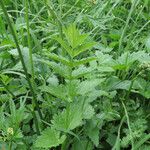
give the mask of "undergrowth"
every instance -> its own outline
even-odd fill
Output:
[[[41,1],[37,0],[0,0],[0,104],[0,149],[5,150],[76,150],[124,150],[128,149],[135,150],[150,150],[150,136],[149,125],[150,101],[150,37],[149,33],[150,29],[150,0],[45,0]]]

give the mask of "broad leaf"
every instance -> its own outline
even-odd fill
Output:
[[[38,61],[42,62],[42,63],[46,64],[51,68],[57,73],[62,76],[66,78],[69,78],[69,71],[68,67],[67,67],[63,65],[58,64],[54,62],[49,61],[47,60],[39,59]]]
[[[94,88],[100,84],[100,83],[104,81],[104,79],[99,80],[101,79],[96,79],[94,80],[89,80],[88,82],[88,80],[81,82],[78,86],[78,94],[84,95],[91,92],[92,91],[96,89]]]
[[[99,144],[99,130],[98,125],[97,127],[98,122],[99,121],[95,120],[91,119],[93,120],[88,121],[86,128],[86,132],[85,130],[86,133],[94,144],[96,146],[100,145]]]
[[[91,141],[90,142],[88,138],[84,138],[84,136],[80,141],[76,140],[75,141],[72,146],[71,150],[94,150],[94,147]]]
[[[82,121],[82,112],[80,106],[79,106],[76,104],[70,104],[70,106],[69,106],[60,113],[59,113],[55,115],[54,116],[52,121],[53,127],[59,130],[65,131],[69,131],[72,130],[81,125]]]
[[[73,49],[84,42],[88,36],[87,34],[80,34],[79,30],[77,29],[75,24],[71,24],[69,27],[65,28],[64,27],[64,32],[66,37],[69,44]]]
[[[90,104],[86,104],[84,109],[83,116],[85,119],[91,119],[95,113],[94,109]]]
[[[44,85],[38,88],[43,92],[46,92],[51,94],[52,95],[57,97],[58,98],[63,99],[61,100],[66,100],[66,94],[65,90],[66,90],[63,85],[58,85],[60,86],[57,85],[49,84],[49,86]]]
[[[56,147],[63,143],[65,141],[66,137],[65,135],[60,136],[60,132],[50,127],[46,129],[42,132],[42,135],[37,138],[35,145],[35,147],[46,148]]]
[[[80,66],[79,68],[75,69],[72,73],[72,78],[76,79],[82,77],[87,74],[91,72],[93,70],[90,68],[88,68],[84,66]]]

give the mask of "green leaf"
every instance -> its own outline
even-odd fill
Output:
[[[4,49],[9,48],[15,47],[15,46],[14,42],[9,39],[10,40],[5,40],[1,41],[0,46],[0,50],[4,50]],[[0,51],[0,52],[1,52],[2,51]]]
[[[59,130],[65,131],[69,131],[72,130],[81,125],[82,121],[82,111],[80,107],[81,106],[79,106],[76,104],[72,104],[74,103],[70,104],[71,105],[62,111],[62,112],[55,115],[54,116],[52,121],[53,127]]]
[[[59,37],[55,37],[54,39],[58,41],[56,42],[59,42],[61,45],[72,58],[73,56],[73,51],[64,40]]]
[[[5,34],[6,33],[5,24],[3,19],[0,15],[0,30],[1,28],[0,32],[1,34]]]
[[[10,69],[8,69],[4,71],[3,70],[3,74],[10,74],[14,75],[12,74],[17,75],[21,77],[24,77],[25,79],[25,75],[22,73],[18,71],[24,71],[22,70],[18,70],[20,69],[16,70],[12,68],[13,69],[8,70]],[[20,65],[18,66],[21,66],[21,61],[20,63],[19,61]]]
[[[69,71],[68,67],[67,67],[63,65],[57,64],[57,63],[46,60],[39,59],[37,60],[47,65],[51,68],[57,73],[62,76],[68,79],[69,77]]]
[[[7,75],[1,74],[0,75],[0,80],[6,85],[10,83],[12,79],[13,78],[8,77]]]
[[[18,129],[20,124],[24,119],[26,117],[25,114],[25,107],[24,103],[26,102],[20,101],[20,107],[17,109],[14,102],[13,101],[9,101],[10,103],[9,102],[10,107],[10,111],[11,113],[8,120],[10,121],[8,121],[10,126]]]
[[[91,141],[90,142],[88,138],[82,138],[80,141],[76,140],[75,141],[72,146],[71,150],[94,150],[94,147]]]
[[[116,84],[113,88],[114,89],[122,89],[129,90],[131,83],[131,81],[127,80],[123,80],[125,81],[121,81],[117,83]]]
[[[52,75],[54,76],[50,76],[47,80],[48,83],[53,85],[54,86],[58,86],[59,85],[59,81],[57,77],[58,76]]]
[[[97,126],[98,121],[94,119],[93,119],[89,121],[88,122],[86,128],[86,133],[97,148],[98,144],[99,146],[99,128]]]
[[[143,135],[141,139],[140,137],[140,140],[136,143],[134,148],[135,150],[139,148],[140,148],[140,146],[144,144],[144,143],[150,139],[150,134],[145,134],[144,137]]]
[[[97,59],[100,65],[103,66],[111,66],[114,62],[114,60],[113,60],[111,55],[107,54],[104,54],[100,51],[96,51],[96,53],[95,53],[97,57]]]
[[[58,85],[60,86],[57,85],[49,84],[49,86],[44,85],[38,88],[43,92],[46,92],[51,94],[52,95],[57,97],[58,98],[63,99],[61,100],[66,100],[66,94],[65,90],[66,90],[63,85]]]
[[[115,70],[111,67],[104,66],[100,66],[99,68],[98,66],[98,71],[101,72],[114,72]]]
[[[91,102],[97,99],[98,97],[105,96],[109,97],[110,96],[108,92],[101,90],[93,90],[93,91],[89,93],[88,98],[87,97],[86,101]]]
[[[81,53],[87,50],[88,50],[93,47],[96,43],[97,42],[90,42],[83,44],[75,49],[74,49],[73,53],[73,57],[75,57],[79,55]]]
[[[0,102],[3,103],[8,102],[11,98],[12,97],[7,94],[0,94]]]
[[[140,51],[136,52],[133,52],[131,55],[132,59],[134,59],[140,62],[141,63],[150,62],[150,55],[144,51]]]
[[[90,68],[88,68],[84,66],[80,66],[79,68],[75,69],[72,73],[72,78],[76,79],[82,77],[87,74],[91,72],[93,70]]]
[[[137,78],[134,83],[133,86],[133,87],[136,91],[137,92],[144,96],[144,97],[149,98],[150,98],[150,91],[149,93],[150,89],[150,83],[145,80],[141,78]]]
[[[84,110],[83,115],[84,119],[91,119],[95,113],[94,109],[90,104],[86,104]]]
[[[149,36],[146,40],[146,43],[145,44],[149,52],[150,50],[150,38]]]
[[[30,59],[29,54],[29,48],[27,47],[23,47],[22,45],[20,46],[24,61],[25,61],[25,64],[28,70],[28,72],[31,72],[31,67],[29,57]],[[8,52],[15,57],[19,57],[18,51],[17,48],[16,49],[12,49]],[[21,67],[22,69],[22,66]]]
[[[50,54],[45,54],[46,56],[56,61],[63,63],[64,65],[71,66],[71,63],[65,58],[61,56],[59,56],[53,53],[48,53]]]
[[[35,147],[46,148],[56,147],[63,143],[65,141],[66,137],[65,135],[60,136],[60,132],[54,129],[49,127],[50,128],[45,129],[42,133],[42,135],[38,137],[35,143]]]
[[[89,57],[79,60],[75,60],[73,63],[74,67],[88,63],[92,61],[96,60],[96,57]]]
[[[95,79],[93,80],[89,80],[88,82],[88,80],[81,82],[78,86],[78,94],[84,95],[91,92],[92,91],[96,89],[94,88],[100,84],[100,83],[104,81],[104,79],[99,80],[101,79]]]
[[[75,24],[71,24],[69,27],[65,28],[64,28],[63,32],[64,31],[66,37],[69,44],[73,49],[81,44],[87,39],[88,35],[86,34],[80,34],[79,30],[77,29]]]

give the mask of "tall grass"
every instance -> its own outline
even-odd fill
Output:
[[[35,92],[33,87],[28,73],[27,70],[23,57],[21,49],[19,45],[19,44],[16,33],[13,27],[12,22],[11,22],[8,14],[3,1],[0,1],[1,6],[4,13],[7,21],[10,28],[10,30],[14,39],[14,41],[16,45],[20,58],[22,65],[27,81],[29,85],[29,87],[31,91],[33,98],[32,104],[33,108],[33,116],[35,121],[36,131],[37,129],[37,134],[40,134],[39,126],[38,125],[38,121],[36,115],[34,111],[35,111],[35,107],[36,107],[41,118],[42,118],[42,114],[37,101]],[[30,54],[32,55],[31,51]],[[31,58],[30,59],[33,57],[31,56],[30,56]]]

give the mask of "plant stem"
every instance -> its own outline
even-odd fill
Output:
[[[26,19],[27,33],[28,44],[29,50],[29,59],[31,67],[31,75],[32,79],[31,77],[31,83],[35,94],[35,83],[34,79],[35,79],[34,67],[32,53],[32,48],[31,43],[30,32],[29,19],[29,15],[27,14],[29,14],[28,10],[29,10],[28,4],[28,0],[25,0]],[[35,118],[35,122],[36,128],[39,127],[37,125],[38,121],[37,118],[34,117],[36,117],[36,115],[37,114],[33,113],[34,118]],[[41,117],[42,120],[43,118],[41,112],[39,107],[38,108],[40,117]],[[39,130],[38,131],[39,133]]]
[[[23,57],[20,46],[19,47],[19,43],[17,37],[17,36],[14,29],[9,17],[9,16],[5,7],[3,0],[0,0],[1,7],[8,23],[8,25],[10,29],[15,43],[18,51],[18,55],[19,54],[22,65],[26,78],[27,81],[32,94],[33,100],[32,99],[33,111],[36,107],[40,117],[42,118],[42,114],[39,107],[34,91],[31,83],[29,75],[27,71],[27,70]],[[38,134],[39,129],[36,128]],[[36,113],[35,115],[32,117],[36,117]],[[37,120],[37,118],[33,118],[36,120]],[[34,110],[33,113],[35,113]]]
[[[31,70],[32,82],[33,88],[35,84],[34,79],[35,78],[34,71],[34,67],[32,53],[32,48],[31,44],[30,31],[29,21],[29,17],[28,12],[29,14],[28,9],[29,11],[28,4],[28,0],[25,0],[25,6],[26,10],[25,8],[26,12],[26,19],[27,33],[28,44],[29,50],[29,57],[31,68]]]
[[[37,134],[40,135],[39,124],[38,125],[38,120],[36,116],[36,113],[33,111],[35,110],[31,111],[33,116],[36,130]]]
[[[69,67],[69,82],[68,80],[69,87],[69,91],[68,95],[69,99],[67,102],[66,111],[67,115],[66,113],[66,125],[68,128],[68,124],[70,120],[69,121],[70,109],[70,100],[71,102],[75,99],[74,98],[72,94],[72,68],[74,67],[70,66]],[[66,148],[67,142],[68,144],[68,139],[66,138],[65,142],[62,144],[61,149],[61,150],[65,150]],[[73,62],[73,58],[70,58],[70,63],[73,64],[74,60]]]
[[[121,128],[125,120],[125,116],[123,116],[123,118],[121,120],[120,125],[119,123],[118,133],[115,144],[114,145],[112,149],[112,150],[116,150],[119,149],[120,147],[120,134]],[[119,148],[118,147],[119,145]]]
[[[12,150],[12,141],[10,141],[9,144],[9,150]]]

